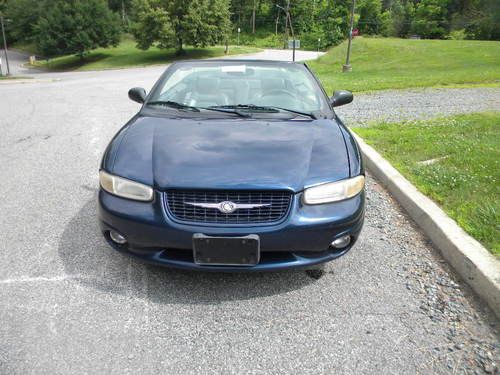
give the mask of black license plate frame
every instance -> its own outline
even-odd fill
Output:
[[[238,266],[245,267],[254,266],[258,264],[260,260],[260,240],[259,236],[254,234],[236,237],[210,236],[200,233],[195,233],[192,240],[193,246],[193,256],[195,264],[206,266]]]

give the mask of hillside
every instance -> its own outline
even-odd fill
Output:
[[[419,40],[388,38],[364,38],[360,37],[354,39],[352,46],[351,60],[352,72],[342,74],[342,65],[345,61],[347,42],[329,50],[327,54],[319,59],[308,64],[319,77],[323,83],[329,94],[335,89],[345,89],[355,91],[367,91],[371,90],[437,86],[480,84],[500,84],[500,41],[441,40]]]

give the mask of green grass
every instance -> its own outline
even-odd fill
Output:
[[[334,90],[343,89],[358,92],[385,89],[396,89],[437,86],[450,86],[477,84],[484,84],[500,86],[500,41],[436,40],[418,40],[387,38],[366,38],[360,37],[353,40],[351,58],[352,72],[342,73],[342,66],[345,62],[347,43],[342,44],[329,50],[327,54],[315,61],[309,63],[310,67],[317,73],[328,93]]]
[[[439,204],[468,233],[482,243],[496,256],[500,256],[500,116],[500,112],[487,112],[415,122],[377,124],[367,128],[359,128],[353,129],[391,162],[394,166],[423,192]],[[438,158],[435,163],[426,165],[419,162]]]
[[[35,42],[15,42],[11,47],[12,49],[22,51],[30,55],[35,55],[37,54]]]
[[[32,77],[20,76],[0,76],[0,80],[8,80],[25,79],[32,79]]]
[[[138,66],[143,66],[168,63],[180,59],[196,59],[216,57],[224,55],[224,46],[218,46],[203,48],[185,47],[186,53],[180,56],[175,56],[175,49],[159,49],[154,47],[144,51],[137,49],[134,41],[130,39],[124,39],[117,47],[109,48],[100,48],[92,51],[81,61],[79,57],[72,55],[59,57],[48,61],[38,61],[35,66],[56,71],[81,70],[95,70],[124,68]],[[257,52],[261,50],[254,47],[239,46],[229,46],[229,54],[240,54]]]
[[[282,33],[278,33],[278,35],[274,35],[276,33],[263,30],[256,30],[256,34],[248,33],[240,33],[239,45],[252,46],[252,47],[265,48],[279,49],[283,48],[284,41],[284,37]],[[236,45],[238,42],[237,33],[233,33],[231,36],[230,42]]]

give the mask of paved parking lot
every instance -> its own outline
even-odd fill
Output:
[[[150,87],[163,67],[116,71],[60,74],[58,82],[0,84],[0,237],[0,373],[10,374],[47,373],[286,373],[470,373],[494,370],[499,357],[497,321],[454,274],[429,243],[381,186],[369,178],[367,218],[361,241],[349,254],[327,266],[325,274],[318,279],[301,271],[250,275],[188,273],[146,265],[114,252],[99,235],[96,216],[97,171],[101,155],[110,138],[139,107],[126,96],[128,88],[136,86]]]

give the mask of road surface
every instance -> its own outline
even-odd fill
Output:
[[[97,172],[101,155],[114,133],[138,110],[138,105],[127,99],[127,90],[135,85],[150,88],[164,67],[154,67],[116,71],[52,74],[53,81],[0,84],[0,213],[0,374],[49,374],[258,373],[285,373],[440,374],[494,371],[499,355],[497,321],[447,265],[434,248],[378,182],[369,177],[366,221],[361,240],[347,256],[328,264],[323,276],[296,271],[255,275],[188,273],[143,264],[113,251],[99,234],[96,212]]]

